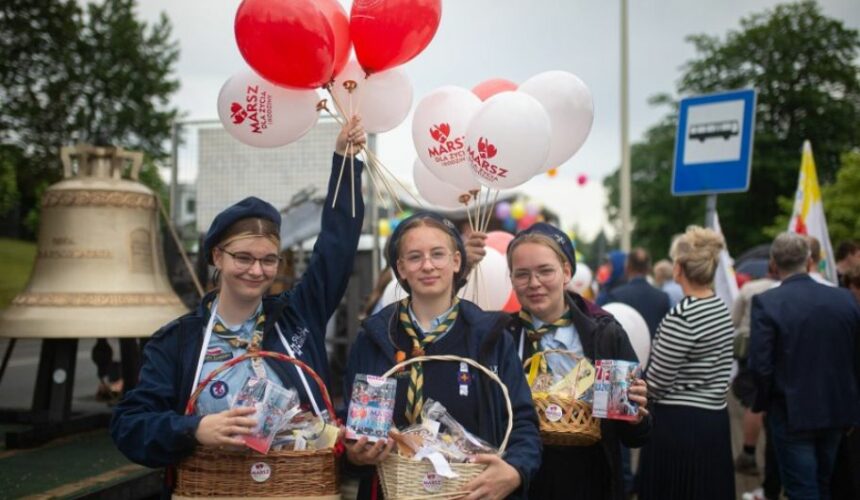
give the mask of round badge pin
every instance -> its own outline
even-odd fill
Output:
[[[261,483],[266,481],[270,478],[271,474],[271,468],[267,463],[263,462],[256,462],[251,467],[250,474],[252,478],[255,482]]]
[[[439,475],[433,472],[427,472],[422,481],[422,485],[425,491],[431,493],[435,493],[441,490],[443,478]]]
[[[563,410],[559,405],[555,404],[551,404],[546,407],[545,414],[547,419],[552,422],[556,422],[560,420],[563,416]]]
[[[209,390],[211,396],[216,399],[220,399],[224,398],[227,394],[229,389],[227,383],[219,380],[212,383]]]

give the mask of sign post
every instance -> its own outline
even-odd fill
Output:
[[[681,100],[679,104],[679,113],[671,191],[673,196],[708,195],[706,219],[706,225],[712,228],[716,205],[716,194],[731,192],[746,192],[749,188],[755,120],[756,93],[754,88],[689,97]]]

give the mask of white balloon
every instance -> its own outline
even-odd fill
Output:
[[[499,251],[486,246],[486,255],[478,265],[470,272],[467,283],[458,293],[459,297],[473,302],[483,309],[490,311],[501,311],[509,299],[512,287],[508,274],[506,258]]]
[[[441,180],[432,174],[428,168],[422,163],[420,159],[416,159],[413,165],[413,179],[417,190],[420,196],[430,204],[436,207],[448,210],[453,210],[465,208],[459,198],[464,194],[468,196],[465,192]]]
[[[492,189],[502,189],[515,187],[525,182],[541,170],[545,163],[550,146],[551,129],[549,117],[541,104],[534,98],[522,92],[503,92],[493,96],[483,103],[469,124],[466,134],[467,153],[469,157],[473,175],[482,184]]]
[[[385,288],[381,297],[380,296],[381,309],[388,305],[399,301],[408,296],[406,292],[396,279],[392,279]]]
[[[413,88],[408,76],[399,67],[366,76],[365,72],[355,60],[350,60],[339,75],[334,79],[332,90],[345,113],[358,114],[362,119],[362,125],[368,133],[381,133],[393,129],[405,120],[412,106]],[[342,84],[347,81],[354,81],[357,85],[351,93]]]
[[[567,286],[567,289],[581,295],[590,287],[593,279],[593,274],[590,268],[586,264],[578,262],[576,265],[576,271]]]
[[[419,158],[431,173],[443,181],[459,188],[464,192],[480,189],[480,185],[472,175],[470,163],[466,154],[465,134],[468,124],[483,102],[471,91],[455,86],[445,86],[435,90],[423,98],[417,105],[413,116],[412,127],[413,142]]]
[[[288,89],[274,85],[251,71],[246,70],[236,74],[229,78],[222,87],[218,97],[218,115],[226,131],[237,140],[251,146],[264,148],[282,146],[297,140],[307,133],[317,122],[318,114],[316,107],[320,99],[316,91]]]
[[[647,324],[642,316],[632,307],[626,304],[616,302],[603,305],[602,308],[614,316],[624,329],[637,356],[641,367],[646,367],[649,359],[651,346],[651,340]]]
[[[520,85],[518,91],[531,95],[541,103],[549,116],[552,128],[552,137],[550,150],[542,171],[560,166],[574,155],[582,146],[590,132],[593,121],[593,99],[590,91],[583,81],[575,75],[564,71],[548,71],[534,76]]]

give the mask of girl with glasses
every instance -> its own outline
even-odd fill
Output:
[[[395,277],[409,295],[406,299],[388,306],[365,321],[351,350],[345,381],[345,400],[350,400],[355,374],[381,375],[398,362],[421,355],[454,355],[472,359],[495,371],[508,388],[513,408],[513,429],[504,457],[477,455],[474,462],[487,464],[488,468],[465,488],[471,492],[465,499],[524,498],[531,478],[539,465],[540,447],[536,417],[522,369],[510,337],[503,333],[509,318],[502,313],[481,311],[475,304],[456,297],[457,291],[465,284],[468,268],[463,240],[451,221],[432,213],[419,213],[401,222],[389,239],[386,255]],[[399,429],[418,422],[424,400],[430,398],[441,403],[468,430],[497,447],[503,440],[508,418],[503,396],[498,386],[465,363],[429,362],[411,366],[397,375],[397,392],[394,411],[394,423]],[[393,440],[381,440],[372,445],[363,438],[346,444],[348,459],[361,479],[359,498],[382,498],[373,467],[392,453]]]
[[[536,352],[551,349],[571,351],[590,360],[601,359],[615,359],[637,361],[636,355],[623,329],[610,314],[575,293],[564,290],[575,272],[576,262],[573,244],[565,233],[547,223],[538,223],[516,235],[508,246],[507,257],[512,284],[522,308],[519,313],[514,313],[508,331],[516,347],[520,362],[529,358]],[[541,467],[531,484],[528,497],[533,499],[614,500],[624,498],[621,469],[620,442],[629,447],[640,447],[647,439],[651,425],[646,408],[646,385],[638,379],[629,390],[629,399],[641,405],[637,419],[632,422],[601,420],[601,440],[594,445],[574,447],[544,446]],[[547,365],[573,368],[570,358],[559,353],[547,356]]]
[[[357,201],[353,217],[350,189],[340,189],[334,209],[332,205],[339,169],[345,155],[354,155],[365,142],[365,133],[358,118],[351,119],[337,137],[332,170],[322,214],[321,229],[308,268],[297,287],[276,296],[265,295],[276,277],[280,260],[281,217],[275,206],[252,196],[231,206],[216,216],[205,237],[202,250],[209,264],[216,268],[215,283],[218,288],[206,295],[197,309],[160,329],[146,345],[139,383],[116,407],[111,426],[112,437],[121,451],[132,461],[151,467],[172,466],[193,452],[196,446],[243,445],[242,435],[249,434],[255,423],[253,408],[229,409],[231,400],[249,377],[266,378],[287,387],[296,387],[304,403],[308,402],[302,378],[294,367],[265,358],[249,359],[218,375],[201,394],[195,415],[184,416],[184,409],[197,383],[222,364],[251,350],[275,351],[296,356],[329,382],[328,364],[324,340],[326,323],[342,299],[350,276],[363,221],[363,204],[360,197],[362,164],[356,160],[355,179]],[[322,401],[318,389],[310,382],[315,401]],[[342,185],[351,186],[348,178]]]

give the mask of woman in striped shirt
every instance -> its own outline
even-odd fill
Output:
[[[671,252],[674,280],[682,286],[685,297],[663,319],[656,333],[646,374],[654,419],[651,441],[641,451],[639,500],[698,499],[733,499],[735,494],[729,423],[726,399],[732,360],[732,340],[734,332],[728,308],[714,293],[713,280],[720,252],[724,247],[723,237],[712,230],[692,226],[672,243]]]

